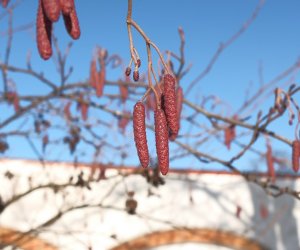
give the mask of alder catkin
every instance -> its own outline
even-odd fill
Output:
[[[78,19],[75,7],[69,12],[71,13],[65,14],[63,12],[63,17],[66,29],[69,34],[73,39],[77,39],[79,38],[81,33]]]
[[[292,144],[292,165],[294,172],[298,172],[299,170],[300,151],[300,140],[294,140]]]
[[[177,99],[177,111],[179,123],[179,128],[180,126],[180,118],[182,110],[183,96],[183,89],[179,86],[177,89],[176,93]]]
[[[125,103],[128,97],[128,87],[120,82],[119,87],[121,99],[122,103]]]
[[[125,71],[125,75],[128,76],[130,76],[131,72],[131,68],[129,67],[127,67]]]
[[[180,121],[182,109],[183,95],[183,91],[181,87],[178,87],[176,91],[176,96],[177,100],[176,98],[177,111],[178,127],[179,127],[178,132],[180,128]],[[176,138],[178,134],[172,134],[172,132],[169,136],[170,141],[174,141]]]
[[[139,81],[139,71],[138,70],[134,70],[133,75],[134,82],[135,81]]]
[[[136,146],[139,159],[141,164],[144,168],[148,167],[149,163],[149,153],[148,149],[146,133],[145,114],[145,108],[142,102],[137,102],[134,107],[133,116],[133,120],[134,138]]]
[[[127,115],[128,117],[123,116],[120,118],[119,118],[118,122],[118,126],[122,133],[124,134],[127,126],[130,121],[130,119],[128,118],[130,115],[131,114],[127,111],[124,111],[124,115]]]
[[[268,174],[271,179],[271,180],[274,184],[276,178],[274,166],[274,161],[272,151],[271,145],[269,144],[267,144],[267,147],[266,158],[268,170]]]
[[[52,54],[51,39],[52,27],[52,23],[46,16],[43,10],[42,4],[41,0],[39,0],[37,17],[36,24],[36,37],[38,49],[40,56],[45,60],[49,59],[50,58]]]
[[[224,130],[224,143],[228,150],[230,149],[231,141],[231,136],[230,127],[226,127]]]
[[[99,82],[97,68],[96,64],[96,60],[94,58],[91,62],[90,67],[90,85],[94,88],[96,88],[97,84],[98,80]]]
[[[14,100],[13,101],[14,109],[16,113],[19,112],[20,109],[19,98],[17,93],[15,93]]]
[[[227,127],[226,127],[224,131],[224,136],[225,138],[224,143],[229,151],[231,147],[231,143],[235,138],[236,136],[235,125],[231,125]]]
[[[73,103],[69,102],[65,105],[64,109],[64,113],[65,117],[69,122],[72,118],[71,111],[70,112],[71,104]]]
[[[43,8],[44,11],[47,17],[51,22],[55,22],[58,21],[60,14],[60,5],[59,0],[42,0]]]
[[[106,74],[106,70],[105,65],[104,67],[102,64],[101,69],[98,74],[98,81],[96,87],[96,93],[97,97],[101,97],[103,95],[103,91],[105,82]]]
[[[8,4],[9,0],[2,0],[1,2],[3,7],[6,8]]]
[[[158,160],[158,163],[160,171],[163,175],[166,175],[169,169],[169,155],[168,134],[168,129],[167,122],[165,114],[163,110],[157,107],[154,113],[155,125],[155,130],[156,148]]]
[[[66,15],[70,14],[73,9],[75,8],[74,4],[74,0],[60,0],[60,6],[62,13]]]
[[[164,102],[164,109],[166,116],[168,127],[170,131],[170,134],[176,137],[178,135],[179,127],[179,123],[177,109],[176,97],[175,84],[175,78],[170,74],[165,74],[163,78],[164,88],[163,96]]]
[[[82,102],[81,105],[81,115],[83,120],[86,121],[88,117],[88,110],[89,106],[86,102]]]

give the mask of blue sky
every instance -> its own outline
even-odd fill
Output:
[[[259,15],[247,31],[236,41],[223,52],[208,76],[203,79],[188,97],[192,100],[205,96],[216,95],[222,99],[231,107],[230,114],[234,113],[245,98],[245,92],[251,82],[250,91],[254,91],[259,85],[258,65],[263,65],[264,82],[268,82],[291,65],[299,58],[300,52],[300,1],[296,0],[285,1],[275,0],[267,0]],[[179,43],[177,29],[180,25],[184,29],[186,38],[186,65],[192,63],[193,67],[188,75],[182,80],[181,84],[185,90],[191,81],[201,73],[222,41],[228,40],[241,26],[250,17],[258,2],[253,0],[228,0],[224,1],[216,0],[197,0],[175,1],[169,0],[159,1],[133,0],[133,18],[159,47],[163,51],[167,49],[178,53]],[[115,53],[120,55],[126,63],[129,59],[128,40],[125,20],[127,8],[127,1],[123,0],[107,1],[83,1],[75,0],[82,32],[79,40],[74,42],[68,62],[75,69],[70,81],[86,80],[89,73],[89,64],[95,45],[107,48],[111,54]],[[43,71],[54,80],[58,80],[55,71],[53,60],[43,61],[38,57],[35,40],[35,28],[15,34],[11,59],[11,63],[21,67],[25,66],[26,55],[30,50],[32,54],[32,63],[35,69]],[[24,0],[14,13],[14,26],[34,22],[37,8],[37,1],[31,0]],[[43,93],[45,88],[32,79],[17,75],[11,75],[17,81],[19,91],[24,94],[33,93]],[[55,24],[55,35],[59,38],[59,43],[63,49],[70,40],[61,20]],[[134,37],[135,45],[141,56],[143,64],[141,71],[145,71],[146,60],[145,45],[142,39],[135,33]],[[291,139],[293,134],[293,127],[288,127],[286,116],[284,122],[277,125],[276,130]],[[26,156],[33,157],[29,150],[22,151],[11,149],[9,155]],[[122,73],[120,69],[109,72],[108,76],[109,80],[117,80]],[[6,37],[0,35],[0,56],[3,60],[4,47],[6,43]],[[6,29],[7,18],[2,18],[0,22],[0,33]],[[177,165],[190,164],[196,164],[195,160],[189,159]],[[272,104],[273,98],[266,102],[265,110]],[[281,150],[290,150],[285,145]],[[280,150],[282,144],[277,144]],[[298,73],[295,80],[299,80]]]

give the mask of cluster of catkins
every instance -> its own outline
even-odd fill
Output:
[[[135,81],[139,81],[139,72],[138,68],[139,69],[141,65],[141,61],[138,54],[136,50],[134,48],[134,52],[136,57],[136,62],[134,62],[135,66],[133,73],[133,80]],[[131,70],[132,60],[131,60],[128,67],[126,68],[125,73],[126,76],[129,77],[131,73]]]
[[[52,37],[52,24],[58,21],[61,12],[63,17],[66,29],[70,36],[74,39],[78,39],[80,36],[80,28],[75,6],[74,0],[39,0],[37,16],[36,25],[36,35],[38,50],[41,57],[45,60],[49,59],[52,54],[51,35]]]
[[[165,74],[163,77],[163,92],[161,96],[161,105],[157,104],[154,111],[155,131],[156,149],[158,160],[158,164],[160,171],[163,175],[166,175],[169,169],[169,149],[168,140],[175,140],[178,134],[180,125],[179,124],[182,101],[182,89],[179,87],[176,92],[176,79],[170,74]],[[134,138],[141,165],[145,168],[149,166],[149,154],[146,135],[145,114],[145,105],[140,101],[135,104],[133,114],[133,120]]]

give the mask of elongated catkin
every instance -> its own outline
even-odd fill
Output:
[[[224,143],[229,151],[231,147],[231,142],[234,140],[236,136],[235,125],[229,125],[229,126],[225,128],[224,133],[224,138],[225,136]]]
[[[169,155],[168,134],[168,129],[167,122],[165,114],[163,110],[157,107],[154,113],[155,125],[155,130],[156,148],[158,160],[158,163],[160,171],[163,175],[166,175],[169,169]]]
[[[267,147],[266,158],[268,170],[268,174],[271,179],[271,180],[274,184],[276,177],[274,165],[274,161],[273,157],[272,148],[270,144],[267,144]]]
[[[98,80],[99,82],[97,68],[96,64],[96,60],[94,58],[91,62],[90,67],[90,85],[94,88],[96,88],[97,84]]]
[[[104,87],[106,75],[106,70],[105,65],[104,67],[102,64],[101,69],[98,74],[98,81],[96,87],[96,93],[97,97],[101,97],[103,94]]]
[[[50,58],[52,54],[51,39],[52,27],[52,23],[46,16],[43,10],[42,4],[42,0],[39,0],[38,10],[36,24],[36,37],[38,49],[40,56],[45,60],[49,59]]]
[[[179,123],[179,128],[180,126],[180,118],[182,110],[183,100],[183,89],[179,86],[177,89],[176,93],[177,99],[177,111]]]
[[[1,3],[4,8],[6,8],[9,2],[9,0],[2,0]]]
[[[81,33],[78,19],[75,7],[69,12],[71,13],[65,14],[63,12],[63,17],[66,29],[70,36],[74,39],[79,39]]]
[[[175,78],[170,74],[165,74],[163,78],[164,87],[163,98],[164,103],[163,106],[166,116],[167,123],[170,131],[170,134],[176,137],[178,133],[179,129],[179,123],[177,109],[175,85]]]
[[[180,121],[182,109],[183,95],[183,91],[181,87],[179,86],[176,91],[176,96],[177,100],[176,98],[177,111],[178,127],[179,127],[178,131],[179,133],[180,127]],[[174,141],[176,138],[178,134],[174,134],[170,133],[169,136],[170,141]]]
[[[122,103],[125,103],[128,97],[128,89],[127,85],[123,84],[122,83],[121,81],[119,84],[119,86],[120,94]]]
[[[294,142],[293,140],[292,147],[292,165],[294,172],[298,172],[299,170],[300,151],[300,142],[299,140],[295,140]]]
[[[134,107],[133,116],[133,120],[134,138],[136,146],[139,159],[141,164],[144,168],[148,167],[149,163],[149,153],[148,149],[146,133],[145,114],[145,108],[142,102],[137,102]]]
[[[86,102],[82,102],[81,105],[81,115],[83,120],[86,121],[88,117],[88,110],[89,106]]]

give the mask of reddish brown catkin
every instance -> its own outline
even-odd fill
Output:
[[[64,110],[64,114],[66,118],[66,119],[70,121],[72,117],[70,109],[71,108],[71,104],[73,103],[69,102],[65,105]]]
[[[16,113],[19,112],[20,109],[19,98],[17,93],[15,93],[13,104],[14,105],[14,109]]]
[[[293,140],[292,147],[292,165],[294,172],[298,172],[299,170],[300,151],[300,140],[295,140],[294,142]]]
[[[166,116],[167,122],[170,132],[170,134],[176,137],[178,133],[179,129],[179,125],[176,100],[175,82],[175,78],[170,74],[165,74],[163,78],[164,86],[164,109]]]
[[[43,8],[45,13],[47,17],[51,22],[55,22],[58,21],[60,14],[60,5],[59,0],[42,0]]]
[[[177,111],[179,122],[179,128],[180,126],[180,118],[182,110],[183,96],[183,89],[180,87],[179,86],[176,92],[177,100]]]
[[[90,67],[90,85],[94,88],[96,88],[97,84],[98,80],[99,82],[97,68],[96,64],[96,60],[94,58],[91,62]]]
[[[81,104],[83,101],[83,93],[82,92],[78,94],[78,99],[76,109],[78,111],[82,110],[81,109]]]
[[[156,148],[158,160],[158,163],[160,171],[163,175],[167,175],[169,168],[169,155],[168,134],[168,129],[167,122],[165,114],[163,110],[157,107],[154,113],[155,125],[155,130]]]
[[[231,125],[227,127],[226,127],[224,131],[224,143],[228,150],[230,150],[231,146],[231,142],[235,139],[236,136],[235,125]]]
[[[125,103],[128,97],[128,89],[126,85],[122,84],[122,82],[120,82],[119,87],[121,99],[122,103]]]
[[[274,166],[274,161],[273,156],[272,149],[270,144],[267,144],[267,147],[266,158],[268,170],[268,174],[271,179],[271,180],[274,184],[276,178]]]
[[[49,59],[50,58],[52,54],[51,39],[52,27],[52,23],[46,16],[43,10],[42,4],[41,0],[39,0],[38,10],[36,24],[36,37],[38,49],[40,56],[45,60]]]
[[[96,93],[97,97],[101,97],[103,95],[103,91],[105,82],[106,74],[106,69],[104,64],[103,66],[102,64],[101,69],[98,74],[98,81],[96,87]]]
[[[123,116],[119,119],[118,124],[118,126],[123,134],[124,134],[127,126],[130,120],[131,119],[126,118],[128,117]],[[130,116],[130,113],[127,111],[125,111],[124,114]]]
[[[1,2],[3,7],[6,8],[9,2],[9,0],[2,0]]]
[[[125,75],[128,76],[130,76],[131,72],[131,68],[129,67],[127,67],[125,71]]]
[[[229,151],[231,144],[231,136],[230,127],[226,127],[224,131],[224,143]]]
[[[176,93],[177,101],[176,99],[177,111],[177,115],[179,130],[180,128],[180,121],[182,109],[183,95],[183,91],[181,87],[178,87]],[[176,139],[177,135],[175,134],[171,134],[169,137],[170,140],[173,141]]]
[[[88,117],[88,110],[89,106],[86,102],[82,102],[81,105],[81,115],[83,120],[86,121]]]
[[[75,6],[74,7],[70,12],[69,14],[64,14],[63,12],[63,15],[65,26],[69,34],[73,39],[77,39],[79,38],[81,33],[78,19],[76,11]]]
[[[63,13],[63,14],[67,15],[70,14],[71,11],[75,8],[74,1],[75,0],[59,0],[60,2],[60,7]]]
[[[141,164],[144,168],[148,167],[149,163],[149,153],[148,149],[146,133],[145,114],[145,108],[142,102],[137,102],[134,107],[133,116],[133,120],[134,138],[136,146],[139,159]]]
[[[133,75],[134,82],[135,81],[139,81],[139,71],[138,70],[134,70]]]

